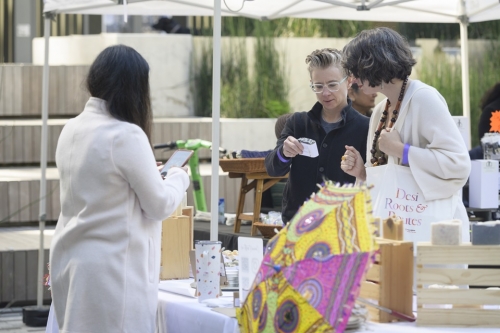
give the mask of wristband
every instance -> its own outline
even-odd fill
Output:
[[[284,163],[288,163],[290,161],[289,159],[285,159],[282,155],[280,151],[282,149],[278,149],[277,154],[280,161]]]
[[[410,146],[410,144],[405,144],[404,147],[402,161],[402,165],[408,165],[409,163],[408,157]]]

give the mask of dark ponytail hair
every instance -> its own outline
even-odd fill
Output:
[[[86,82],[86,86],[91,96],[102,99],[106,101],[108,110],[112,116],[120,120],[138,125],[146,134],[151,144],[152,116],[149,83],[149,66],[145,59],[133,48],[123,45],[116,45],[108,47],[101,52],[90,67]]]
[[[481,109],[483,109],[489,104],[499,97],[500,97],[500,82],[498,82],[492,87],[487,91],[484,94],[481,99],[480,104]]]

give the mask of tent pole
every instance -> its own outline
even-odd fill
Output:
[[[213,81],[212,104],[212,142],[211,161],[212,165],[211,180],[211,202],[210,207],[211,213],[210,240],[214,241],[218,240],[218,215],[219,181],[219,158],[220,136],[220,89],[221,67],[221,0],[214,0],[213,50]]]
[[[469,77],[469,70],[468,47],[468,33],[467,29],[468,23],[468,18],[465,13],[465,5],[464,0],[461,0],[460,3],[462,15],[459,22],[460,26],[461,50],[461,60],[462,82],[462,89],[463,111],[463,116],[467,117],[471,124],[470,111],[470,100]],[[469,125],[467,130],[469,139],[468,145],[468,149],[471,149],[471,130]]]
[[[45,263],[44,254],[44,232],[46,217],[46,178],[47,156],[47,146],[48,128],[47,124],[48,114],[48,99],[49,77],[49,42],[51,23],[50,15],[46,14],[44,21],[44,39],[45,43],[44,54],[44,61],[42,87],[42,121],[41,144],[41,157],[40,166],[41,170],[40,189],[39,214],[40,244],[38,256],[37,295],[37,306],[40,307],[43,305],[43,276]]]

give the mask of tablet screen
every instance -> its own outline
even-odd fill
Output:
[[[165,164],[161,171],[162,176],[165,176],[170,168],[173,167],[182,167],[186,164],[193,153],[193,151],[189,150],[178,150],[174,152],[174,153]]]

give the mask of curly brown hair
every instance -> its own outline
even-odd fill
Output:
[[[403,80],[411,74],[412,68],[416,63],[408,43],[406,39],[395,31],[389,28],[383,27],[361,31],[360,33],[344,47],[343,51],[344,55],[343,66],[347,72],[357,78],[368,82],[371,87],[379,86],[382,82],[389,83],[395,78]]]

